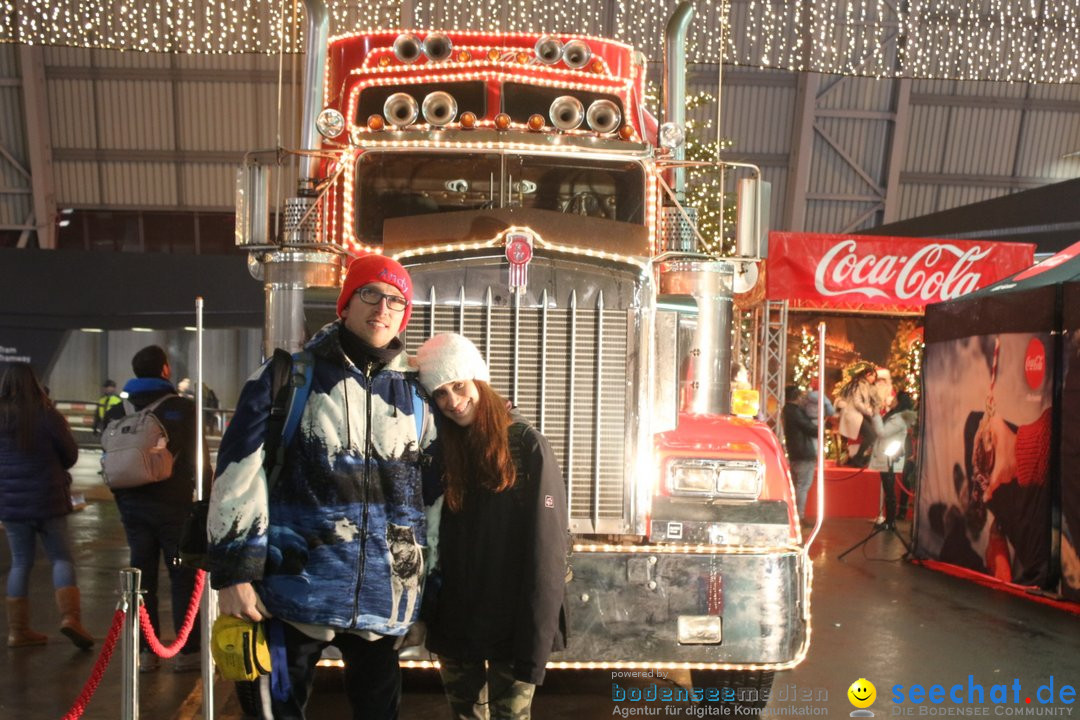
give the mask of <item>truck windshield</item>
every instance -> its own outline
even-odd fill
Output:
[[[371,245],[382,245],[384,222],[389,219],[470,210],[517,208],[544,210],[643,225],[645,213],[645,173],[638,163],[614,160],[606,161],[565,157],[460,153],[393,153],[369,152],[361,155],[358,161],[355,186],[356,234],[361,242]]]

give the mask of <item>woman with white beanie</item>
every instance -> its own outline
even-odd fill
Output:
[[[490,718],[528,718],[535,686],[542,683],[550,652],[565,647],[565,613],[563,608],[567,552],[567,512],[565,488],[557,461],[547,440],[491,388],[488,367],[475,345],[461,334],[439,334],[425,342],[416,354],[420,382],[431,395],[440,411],[435,417],[443,460],[443,508],[439,525],[435,583],[429,580],[429,588],[440,586],[427,614],[427,648],[439,656],[445,690],[454,718],[483,718],[481,694],[486,684]]]

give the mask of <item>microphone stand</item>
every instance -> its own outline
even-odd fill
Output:
[[[911,554],[911,546],[901,535],[896,528],[894,519],[892,523],[887,522],[877,523],[869,534],[864,538],[840,554],[837,559],[841,560],[853,551],[869,542],[874,537],[883,532],[889,532],[897,538],[905,548],[905,558]],[[890,492],[895,492],[895,473],[893,473],[894,481],[894,487],[890,488]],[[891,462],[893,456],[886,453]]]

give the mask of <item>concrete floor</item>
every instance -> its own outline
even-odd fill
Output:
[[[1000,716],[1029,713],[1069,717],[1076,705],[1060,702],[1063,685],[1080,689],[1080,616],[991,590],[900,561],[903,549],[896,539],[883,533],[839,562],[837,556],[871,531],[868,520],[829,519],[814,549],[813,636],[808,658],[797,668],[778,674],[768,710],[776,714],[847,716],[853,709],[845,693],[852,682],[864,677],[876,685],[878,698],[872,708],[879,716],[974,714]],[[45,558],[40,554],[31,582],[35,628],[52,636],[47,646],[0,650],[0,720],[50,720],[63,717],[79,694],[99,655],[100,643],[90,652],[79,652],[55,630],[58,624]],[[87,494],[88,506],[70,517],[86,625],[101,640],[107,633],[117,602],[118,570],[126,564],[127,551],[115,507],[96,475],[96,456],[85,451],[76,472],[76,491]],[[611,672],[553,672],[533,703],[535,718],[606,718],[616,716],[708,717],[706,710],[687,703],[613,703]],[[142,718],[201,718],[199,673],[174,673],[165,669],[140,676]],[[433,672],[406,672],[402,716],[406,720],[447,716],[438,680]],[[904,695],[912,685],[963,685],[960,695],[966,702],[969,684],[984,687],[985,705],[961,707],[952,702],[915,704],[893,702],[894,686],[903,686]],[[340,718],[350,716],[340,685],[340,671],[325,669],[320,674],[308,718]],[[95,720],[120,717],[120,679],[118,652],[82,717]],[[219,684],[217,718],[237,718],[241,715],[227,684]],[[10,563],[5,534],[0,533],[0,583],[5,579]],[[1008,685],[1008,704],[995,707],[990,696],[995,685]],[[1057,703],[1041,705],[1038,690],[1052,680]],[[687,673],[675,673],[670,682],[688,686]],[[0,619],[0,630],[6,637],[6,619]],[[161,616],[168,618],[166,596]],[[637,683],[647,689],[652,680]]]

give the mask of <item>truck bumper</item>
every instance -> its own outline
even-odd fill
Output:
[[[567,587],[568,648],[553,655],[548,667],[603,667],[645,663],[693,667],[780,669],[797,665],[807,653],[809,637],[809,566],[799,548],[747,549],[726,552],[700,546],[659,546],[644,547],[576,546],[573,558],[573,579]],[[705,629],[695,635],[692,628]]]

